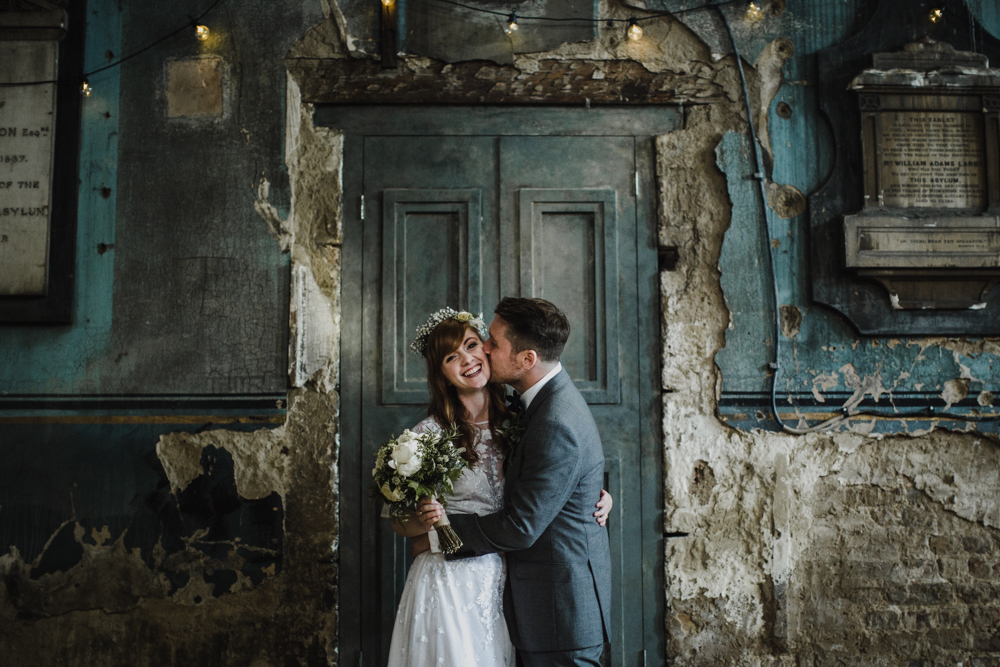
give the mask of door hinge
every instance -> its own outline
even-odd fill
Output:
[[[642,667],[647,667],[647,653],[645,649],[640,652],[640,654]]]
[[[638,198],[639,190],[639,179],[638,172],[637,169],[634,173],[634,196]]]
[[[360,220],[364,221],[365,217],[365,198],[363,193],[360,198]]]

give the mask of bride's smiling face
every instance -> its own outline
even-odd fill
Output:
[[[441,370],[448,382],[454,386],[459,393],[479,391],[486,386],[490,378],[490,366],[484,350],[482,341],[475,332],[467,328],[462,343],[453,351],[445,356],[442,362]]]

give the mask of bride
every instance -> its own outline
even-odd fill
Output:
[[[494,553],[472,558],[449,560],[419,542],[434,542],[434,534],[415,512],[403,524],[393,519],[392,526],[395,533],[415,539],[414,551],[420,551],[409,570],[395,620],[389,654],[388,667],[444,666],[515,667],[515,656],[501,609],[506,570],[502,555]],[[461,435],[456,445],[464,448],[468,467],[454,484],[454,493],[447,498],[447,513],[488,515],[503,508],[503,459],[508,445],[496,429],[514,416],[507,406],[504,386],[489,383],[491,374],[488,358],[482,348],[489,331],[481,318],[444,307],[419,328],[411,348],[426,357],[431,400],[427,418],[414,427],[413,432],[441,431],[442,425],[457,424]],[[611,499],[603,490],[594,517],[603,526],[611,509]]]

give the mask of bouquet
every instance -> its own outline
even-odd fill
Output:
[[[403,523],[409,519],[408,510],[415,509],[418,500],[423,497],[439,498],[442,505],[446,505],[446,495],[453,492],[453,484],[468,465],[461,455],[464,449],[453,445],[459,434],[457,427],[453,424],[450,428],[437,432],[413,433],[407,429],[397,438],[393,437],[377,450],[371,493],[373,500],[383,499],[388,502],[389,516]],[[445,515],[433,525],[438,533],[440,546],[444,553],[454,553],[463,545]]]

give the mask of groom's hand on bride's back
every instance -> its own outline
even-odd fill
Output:
[[[605,526],[613,506],[613,497],[605,490],[602,488],[599,501],[595,505],[598,509],[593,514],[600,526]]]

